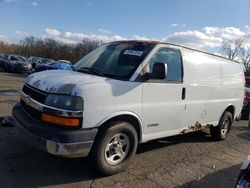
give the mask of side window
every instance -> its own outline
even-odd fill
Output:
[[[152,71],[153,64],[158,62],[167,64],[168,71],[167,72],[167,76],[166,76],[165,80],[170,81],[176,81],[181,82],[182,80],[182,62],[181,53],[179,50],[168,48],[161,48],[155,53],[149,61],[149,69],[151,73]]]

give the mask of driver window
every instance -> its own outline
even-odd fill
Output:
[[[181,82],[182,80],[182,63],[181,54],[179,50],[168,48],[161,48],[155,53],[149,61],[149,71],[152,72],[152,70],[153,64],[158,62],[162,63],[167,64],[168,69],[167,73],[167,77],[164,79],[167,81],[176,81]]]

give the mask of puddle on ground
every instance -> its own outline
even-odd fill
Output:
[[[0,90],[0,95],[7,96],[19,96],[20,94],[18,90]]]

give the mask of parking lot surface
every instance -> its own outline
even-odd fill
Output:
[[[20,134],[16,132],[15,127],[7,127],[0,125],[0,149],[1,153],[0,158],[0,187],[95,187],[215,187],[234,187],[242,163],[250,152],[250,130],[247,125],[247,121],[234,122],[230,135],[226,141],[216,142],[211,139],[208,130],[173,137],[165,138],[139,145],[137,153],[134,157],[125,171],[112,176],[104,177],[99,176],[95,171],[88,158],[70,159],[56,157],[33,149],[22,140]],[[18,93],[21,89],[25,76],[18,74],[13,74],[0,72],[0,118],[11,116],[11,110],[14,104],[19,100]]]

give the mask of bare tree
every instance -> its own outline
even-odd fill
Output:
[[[246,69],[246,72],[250,71],[250,49],[246,50],[243,50],[242,53],[242,62],[244,65]]]
[[[238,56],[244,51],[243,44],[244,46],[244,40],[240,39],[236,39],[234,40],[228,40],[223,42],[222,47],[223,52],[227,55],[229,59],[233,59],[233,60]]]

